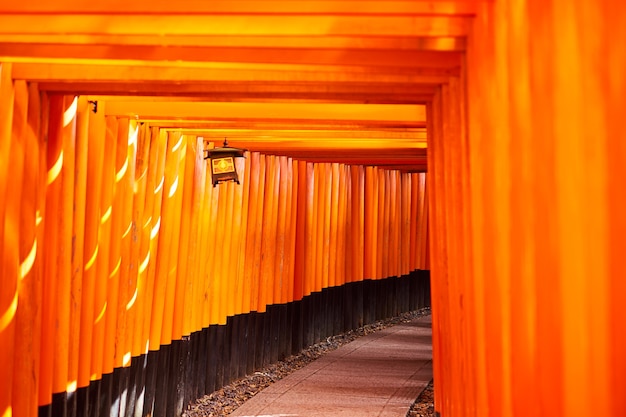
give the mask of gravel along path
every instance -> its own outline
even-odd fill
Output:
[[[412,406],[407,414],[407,417],[434,417],[434,397],[433,382],[432,380],[416,400]]]
[[[214,392],[199,399],[183,413],[183,417],[210,417],[227,416],[247,400],[266,387],[281,379],[292,372],[305,366],[324,354],[335,349],[360,337],[396,324],[407,322],[419,317],[430,315],[430,307],[410,312],[392,318],[378,321],[343,334],[329,337],[325,340],[307,348],[298,354],[289,357],[253,374],[235,381]],[[432,382],[411,407],[407,417],[430,417],[434,415],[433,407]]]

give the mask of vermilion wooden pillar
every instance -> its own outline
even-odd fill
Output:
[[[11,76],[11,65],[3,64],[0,69],[0,151],[4,152],[2,158],[2,168],[0,168],[0,224],[0,273],[2,278],[0,288],[0,370],[0,391],[0,413],[11,415],[14,372],[13,354],[15,350],[14,341],[21,333],[16,328],[16,315],[18,304],[19,285],[22,278],[22,262],[26,260],[21,257],[21,241],[19,233],[22,180],[26,139],[26,123],[28,103],[28,93],[25,83],[14,85]],[[20,372],[19,366],[15,371]],[[18,343],[16,348],[22,347]]]
[[[622,185],[626,174],[626,147],[621,122],[626,104],[626,53],[615,42],[625,36],[626,6],[614,1],[564,0],[517,0],[480,3],[467,53],[467,83],[462,75],[444,84],[430,105],[429,173],[431,189],[433,309],[436,409],[444,416],[520,416],[626,415],[626,367],[624,334],[626,291],[626,264],[621,260],[626,242],[626,202]]]
[[[24,158],[23,196],[20,211],[20,278],[18,287],[20,303],[16,313],[15,356],[13,379],[13,386],[21,388],[13,390],[13,415],[35,415],[37,411],[37,398],[39,383],[40,349],[41,338],[42,264],[43,225],[41,219],[44,211],[46,172],[41,167],[40,161],[45,157],[45,145],[40,142],[41,112],[41,102],[36,84],[28,86],[28,112],[24,106],[23,95],[26,88],[26,84],[16,83],[17,98],[22,94],[22,101],[16,101],[15,116],[27,117],[28,128],[22,131],[24,149],[28,150],[28,158]],[[19,140],[17,135],[13,141]]]

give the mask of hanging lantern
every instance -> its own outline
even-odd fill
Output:
[[[244,157],[245,150],[236,148],[229,147],[226,138],[224,141],[223,147],[205,150],[207,154],[204,159],[210,159],[210,164],[213,186],[215,187],[218,183],[226,181],[234,181],[239,185],[239,181],[235,163],[235,158],[240,157]]]

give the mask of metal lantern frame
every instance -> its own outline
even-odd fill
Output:
[[[205,149],[206,154],[204,158],[205,160],[210,159],[209,163],[212,179],[213,187],[217,186],[220,182],[233,181],[240,184],[236,167],[235,158],[244,157],[245,149],[241,149],[228,146],[227,140],[225,139],[222,147],[210,149]]]

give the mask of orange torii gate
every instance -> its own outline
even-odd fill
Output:
[[[615,45],[624,37],[626,6],[614,0],[531,0],[345,1],[182,2],[112,1],[105,5],[66,1],[0,5],[0,219],[2,268],[0,295],[0,414],[35,413],[37,404],[47,406],[51,394],[71,391],[86,380],[124,364],[148,340],[155,345],[206,323],[221,324],[233,313],[262,310],[272,303],[319,292],[328,285],[407,272],[403,249],[392,251],[387,242],[410,242],[408,270],[427,268],[431,259],[436,410],[442,415],[626,415],[626,379],[624,322],[626,222],[622,182],[626,175],[626,154],[621,125],[626,93],[626,52]],[[231,186],[201,193],[203,170],[191,169],[198,132],[173,131],[169,128],[208,129],[197,120],[163,121],[163,105],[98,100],[103,110],[90,115],[86,95],[129,95],[193,95],[171,109],[189,114],[212,106],[193,106],[197,97],[258,101],[259,119],[255,119],[247,104],[235,103],[230,115],[216,112],[223,129],[283,129],[294,124],[328,130],[323,146],[303,145],[279,154],[280,145],[265,142],[266,156],[252,153],[246,162],[247,198]],[[333,149],[339,124],[342,132],[365,129],[396,145],[394,152]],[[218,279],[204,291],[219,300],[194,311],[180,292],[190,284],[195,298],[202,271],[219,277],[236,264],[238,271],[234,293]],[[208,261],[189,274],[179,271],[177,259],[195,258],[193,247],[242,247],[246,236],[244,265],[231,256]],[[319,102],[366,112],[368,101],[388,110],[351,119],[320,111]],[[407,129],[413,142],[426,120],[428,127],[428,186],[424,175],[405,171],[425,169],[424,147],[408,146],[399,132]],[[159,117],[141,127],[127,114],[106,114],[106,104],[138,113],[148,108]],[[160,303],[133,296],[142,279],[148,280]],[[65,254],[81,246],[86,268],[80,283],[70,275],[82,262]],[[65,303],[81,291],[93,295],[93,312],[83,306]],[[342,257],[355,275],[332,272],[330,255]],[[139,247],[129,239],[128,223],[143,220]],[[410,212],[410,236],[384,226],[394,218],[399,226]],[[156,159],[143,182],[131,177],[145,169],[141,151]],[[294,273],[292,283],[267,258],[278,259]],[[306,101],[315,123],[294,105]],[[406,120],[424,104],[428,117]],[[88,281],[104,272],[112,285]],[[94,317],[93,329],[72,317]],[[290,122],[276,118],[276,109],[290,113]],[[84,215],[85,232],[71,237]],[[407,197],[385,200],[388,189]],[[73,145],[89,142],[95,154]],[[338,233],[344,215],[350,232]],[[150,238],[165,234],[163,248]],[[74,331],[92,335],[92,346]],[[209,231],[194,238],[198,223]],[[406,170],[401,173],[380,168],[389,165]],[[263,239],[276,239],[277,245],[262,246]],[[25,370],[39,370],[33,383]],[[295,244],[293,258],[283,249]],[[124,326],[107,327],[113,318]],[[91,349],[91,358],[75,355]],[[291,232],[278,240],[279,229]],[[116,350],[111,337],[125,349]],[[99,183],[100,193],[89,193]]]

